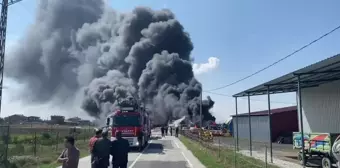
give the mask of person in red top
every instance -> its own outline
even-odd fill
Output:
[[[90,139],[89,144],[89,150],[91,154],[91,163],[92,163],[94,159],[93,158],[92,152],[93,148],[94,145],[97,140],[102,137],[102,130],[100,129],[96,129],[95,135]]]

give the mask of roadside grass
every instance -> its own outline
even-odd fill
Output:
[[[57,158],[61,153],[64,148],[63,142],[65,134],[57,134],[57,136],[53,133],[48,133],[44,132],[42,133],[28,134],[24,135],[16,134],[12,134],[9,141],[8,150],[8,159],[10,163],[10,168],[56,168],[61,164],[56,162]],[[76,145],[80,152],[81,157],[89,156],[88,147],[88,139],[92,136],[92,132],[83,132],[76,135]],[[0,141],[0,147],[5,145],[4,141]]]
[[[220,148],[206,142],[198,142],[184,136],[180,136],[180,139],[182,142],[201,162],[204,165],[208,168],[236,168],[234,167],[241,168],[265,168],[266,166],[264,162],[260,160],[240,154],[236,153],[236,167],[235,164],[235,153],[233,150],[222,148],[220,146]],[[279,168],[276,166],[272,165],[268,164],[266,168]]]
[[[61,164],[56,161],[59,156],[64,148],[62,144],[60,144],[60,149],[59,147],[57,151],[51,147],[49,147],[45,146],[44,149],[46,150],[40,150],[38,151],[36,156],[30,155],[24,154],[26,155],[20,155],[12,156],[9,158],[10,164],[10,168],[55,168],[61,165]],[[88,142],[86,141],[77,141],[76,144],[77,147],[80,151],[80,158],[84,157],[89,155],[88,148]]]
[[[49,156],[48,159],[44,160],[41,161],[39,165],[39,168],[55,168],[61,165],[61,163],[59,163],[56,161],[60,154],[61,154],[62,150],[60,150],[60,151],[52,153],[48,153]],[[85,157],[89,155],[88,146],[88,142],[86,141],[80,141],[75,143],[77,147],[80,151],[80,158],[81,158]],[[27,168],[26,166],[25,168]]]

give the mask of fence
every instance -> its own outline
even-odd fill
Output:
[[[8,152],[8,146],[9,142],[8,144],[9,138],[8,140],[9,134],[9,127],[7,126],[0,126],[0,138],[1,136],[0,141],[0,167],[3,168],[1,167],[6,167],[6,164]]]
[[[0,134],[1,138],[0,143],[0,154],[1,158],[0,163],[0,167],[2,167],[1,164],[5,164],[14,160],[18,160],[18,158],[25,157],[24,160],[31,160],[26,158],[28,157],[35,158],[34,161],[36,165],[47,164],[52,162],[56,160],[56,159],[64,148],[64,137],[70,135],[75,137],[77,147],[81,150],[87,150],[88,140],[94,133],[92,128],[88,127],[84,128],[78,127],[73,127],[49,125],[12,125],[10,126],[0,126]]]
[[[267,151],[267,147],[265,147],[265,152],[264,156],[263,161],[246,156],[237,152],[236,145],[231,145],[227,146],[221,142],[222,137],[215,137],[214,140],[209,138],[200,137],[198,134],[194,134],[190,131],[184,130],[181,134],[186,137],[193,141],[197,142],[204,150],[204,151],[217,158],[217,159],[222,165],[227,167],[242,168],[251,167],[256,168],[276,168],[276,166],[269,164],[268,163]]]

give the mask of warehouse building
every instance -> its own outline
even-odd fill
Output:
[[[324,60],[306,67],[283,76],[250,89],[234,95],[235,97],[250,96],[271,94],[293,92],[297,92],[298,106],[301,98],[301,110],[302,118],[300,118],[302,122],[299,121],[299,131],[302,123],[304,133],[318,132],[333,133],[340,133],[340,59],[340,55],[337,55]],[[297,86],[300,86],[300,94]],[[301,117],[299,113],[297,117]]]
[[[321,61],[301,69],[295,71],[257,86],[233,95],[236,101],[236,116],[237,114],[237,98],[242,97],[248,97],[248,105],[250,108],[250,96],[268,95],[268,113],[272,112],[270,105],[270,95],[281,93],[296,92],[297,97],[299,129],[303,138],[305,133],[340,133],[340,58],[340,54],[334,56]],[[268,117],[269,122],[267,126],[269,128],[275,123]],[[271,159],[272,157],[272,145],[270,142],[270,147]],[[238,146],[238,135],[236,135],[236,141]],[[304,148],[305,144],[303,142],[301,148]],[[253,130],[252,128],[249,134],[251,135]],[[250,138],[250,152],[251,150],[251,140]],[[305,151],[302,150],[303,156]],[[252,126],[251,121],[249,126]],[[269,138],[274,136],[269,135]]]
[[[294,132],[298,131],[298,123],[297,106],[288,107],[273,109],[271,111],[272,126],[271,127],[272,137],[272,141],[276,141],[280,136],[284,137],[291,136],[293,131]],[[268,142],[270,138],[268,133],[270,130],[268,126],[269,124],[268,110],[263,111],[250,112],[251,124],[252,140],[260,142]],[[240,139],[249,139],[249,122],[248,113],[244,113],[237,116],[233,114],[232,119],[234,121],[238,118],[238,135]],[[236,122],[231,122],[233,123],[233,128],[236,128]],[[234,131],[233,135],[236,135],[236,129]]]
[[[319,132],[322,133],[340,133],[340,81],[336,81],[329,83],[313,88],[307,88],[302,90],[301,98],[302,102],[302,113],[303,129],[305,133]]]

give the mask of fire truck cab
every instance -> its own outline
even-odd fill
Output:
[[[146,146],[150,138],[151,134],[151,129],[150,120],[149,116],[145,110],[145,109],[138,105],[135,100],[130,99],[119,103],[119,109],[113,112],[114,113],[107,118],[107,125],[111,131],[111,139],[112,141],[116,139],[116,132],[118,131],[122,132],[123,138],[128,140],[131,147],[137,147],[141,150]]]

